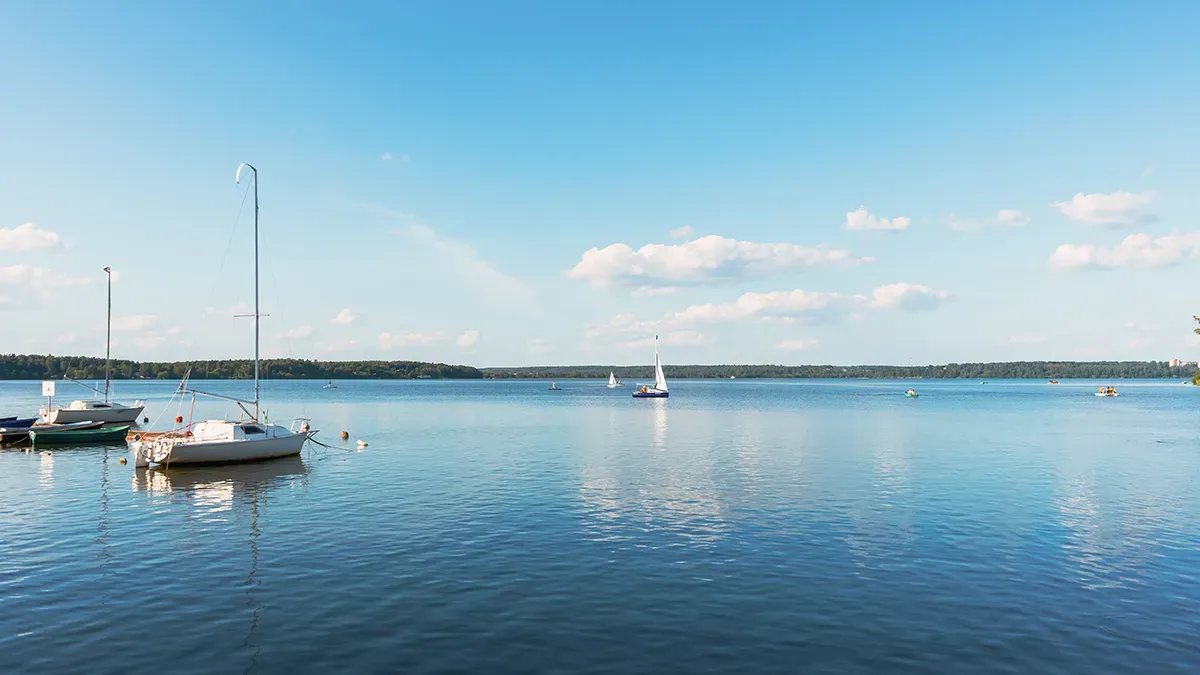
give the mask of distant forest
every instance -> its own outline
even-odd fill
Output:
[[[801,378],[964,379],[1125,379],[1190,379],[1197,374],[1196,365],[1172,367],[1165,361],[1114,361],[1106,362],[1018,362],[972,363],[921,366],[747,365],[683,365],[663,366],[667,378]],[[607,378],[611,370],[623,381],[653,380],[652,368],[645,366],[628,367],[602,366],[553,366],[479,369],[469,366],[407,361],[316,361],[296,359],[273,359],[261,361],[262,377],[273,379],[546,379]],[[171,362],[112,361],[112,378],[181,380],[190,367],[195,379],[249,379],[254,369],[252,360],[226,360]],[[37,380],[67,377],[95,380],[104,378],[104,359],[39,355],[0,355],[0,380]]]
[[[480,370],[467,366],[405,361],[315,361],[295,359],[269,359],[260,362],[260,377],[275,379],[478,379],[484,377]],[[111,365],[113,379],[152,379],[181,380],[190,368],[192,377],[198,379],[250,379],[253,375],[253,360],[226,360],[169,362],[137,362],[125,360],[112,360]],[[45,355],[0,355],[0,380],[30,380],[57,379],[66,376],[78,379],[98,380],[104,378],[105,359],[85,357],[61,357]]]
[[[667,378],[847,378],[902,379],[1071,379],[1150,379],[1159,378],[1190,379],[1198,373],[1195,365],[1172,367],[1165,361],[1123,361],[1119,362],[1015,362],[971,363],[919,366],[844,366],[822,365],[791,366],[773,365],[687,365],[663,366]],[[620,379],[630,381],[636,379],[653,380],[653,369],[647,366],[629,367],[595,366],[549,366],[513,368],[483,368],[484,378],[570,379],[575,378],[607,378],[611,370]]]

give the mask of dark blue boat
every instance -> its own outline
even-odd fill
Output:
[[[37,418],[28,418],[4,417],[0,419],[0,429],[23,429],[31,427],[37,420]]]

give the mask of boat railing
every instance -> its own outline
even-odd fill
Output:
[[[309,433],[311,429],[311,419],[309,418],[298,417],[291,420],[288,427],[291,432],[295,434],[302,433]]]

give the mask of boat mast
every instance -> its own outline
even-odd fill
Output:
[[[107,279],[107,314],[106,337],[106,354],[104,399],[106,403],[109,401],[109,395],[111,374],[110,365],[111,333],[111,285],[112,281],[111,272],[111,267],[106,266],[104,269]]]
[[[255,269],[255,290],[254,319],[255,341],[254,372],[254,421],[257,422],[259,418],[259,378],[260,324],[259,297],[259,216],[258,185],[257,170],[254,166],[244,162],[238,167],[236,182],[240,182],[240,175],[242,167],[247,167],[253,172],[254,182],[254,247]]]

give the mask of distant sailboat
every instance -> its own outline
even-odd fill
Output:
[[[669,392],[663,371],[661,365],[658,348],[658,337],[656,334],[655,339],[655,376],[656,380],[654,386],[642,386],[635,390],[632,395],[636,398],[664,398],[669,397]]]
[[[610,377],[608,383],[608,388],[617,388],[623,386],[623,382],[619,381],[615,378],[615,373],[610,371]]]

